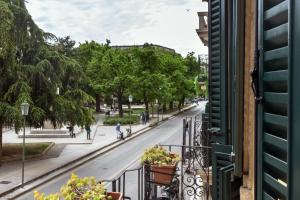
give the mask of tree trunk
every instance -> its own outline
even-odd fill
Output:
[[[147,99],[144,99],[145,105],[145,109],[148,114],[149,112],[149,103]]]
[[[154,104],[155,103],[151,102],[151,106],[152,118],[154,117]]]
[[[174,107],[173,102],[172,100],[170,103],[169,101],[169,108],[172,112],[173,110],[173,105]]]
[[[185,96],[183,96],[180,102],[181,106],[182,109],[184,106]]]
[[[3,131],[3,124],[4,123],[0,122],[0,167],[2,164],[3,148],[2,150],[3,147],[2,143]]]
[[[119,117],[123,117],[123,113],[122,102],[122,95],[120,94],[119,93],[117,99],[118,97],[118,103]]]
[[[96,112],[99,113],[101,112],[100,107],[100,94],[97,94],[96,97]]]
[[[166,103],[164,103],[163,106],[163,113],[166,113],[167,109]]]

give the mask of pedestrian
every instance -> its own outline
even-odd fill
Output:
[[[121,126],[119,122],[118,122],[116,126],[117,138],[117,139],[121,138]]]
[[[143,124],[143,113],[141,113],[140,116],[140,123]]]
[[[146,117],[143,111],[142,114],[142,120],[143,124],[146,124]]]
[[[75,138],[74,127],[75,126],[71,125],[68,127],[71,138]]]
[[[91,130],[90,125],[86,125],[85,128],[85,129],[87,133],[87,140],[90,140],[90,136]]]

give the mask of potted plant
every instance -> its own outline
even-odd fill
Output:
[[[142,157],[142,163],[147,164],[145,165],[150,165],[150,169],[153,175],[153,181],[158,184],[166,185],[170,185],[170,183],[171,183],[176,170],[176,166],[179,160],[180,160],[178,155],[174,153],[167,152],[164,148],[156,146],[146,150],[145,151]]]
[[[71,177],[67,183],[61,188],[60,193],[52,194],[51,194],[47,196],[43,193],[40,193],[36,191],[34,192],[34,196],[35,200],[63,200],[61,199],[68,200],[121,200],[123,195],[121,194],[123,193],[115,192],[106,192],[106,190],[103,183],[99,182],[98,183],[94,177],[90,177],[80,178],[76,175],[72,173]]]

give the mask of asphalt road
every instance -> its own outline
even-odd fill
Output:
[[[92,176],[104,180],[110,180],[117,177],[121,171],[139,166],[140,162],[140,157],[145,149],[157,144],[181,144],[182,140],[182,121],[183,117],[196,115],[204,109],[202,102],[199,106],[177,116],[163,123],[157,127],[133,139],[85,164],[77,168],[72,172],[76,173],[79,177]],[[36,190],[47,194],[51,193],[55,193],[59,191],[60,187],[66,183],[70,176],[71,172],[69,172],[35,189]],[[136,172],[128,173],[126,181],[126,191],[128,191],[128,195],[135,193],[135,187],[137,183],[137,176]],[[32,191],[18,198],[20,200],[34,200]],[[137,199],[132,196],[132,200]]]

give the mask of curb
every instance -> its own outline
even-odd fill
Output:
[[[193,105],[185,108],[169,117],[166,117],[166,120],[161,121],[157,124],[155,126],[149,127],[149,126],[141,129],[138,131],[134,133],[129,137],[126,137],[125,140],[118,140],[106,145],[101,147],[101,148],[94,150],[78,158],[73,160],[43,174],[28,181],[24,183],[23,187],[29,185],[30,184],[36,181],[54,173],[60,170],[62,170],[62,172],[60,172],[52,177],[49,177],[49,179],[43,181],[31,187],[26,189],[24,188],[21,192],[10,198],[8,199],[13,199],[18,197],[26,193],[39,186],[60,176],[65,173],[70,171],[91,160],[112,150],[121,145],[130,141],[148,131],[164,123],[168,120],[173,118],[178,115],[195,107],[197,106]],[[22,188],[21,185],[20,185],[6,191],[2,193],[0,193],[0,198],[1,198],[21,188]],[[82,163],[78,161],[83,160]],[[64,170],[63,171],[64,168],[68,168]],[[91,158],[86,158],[89,157]]]

